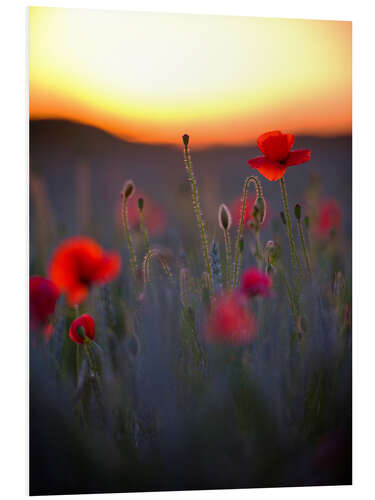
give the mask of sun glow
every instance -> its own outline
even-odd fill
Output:
[[[196,145],[249,143],[265,130],[281,128],[295,133],[334,134],[351,133],[351,23],[345,22],[271,19],[240,17],[139,13],[31,7],[30,12],[30,118],[65,118],[97,126],[119,136],[136,141],[178,143],[183,132],[189,132]]]

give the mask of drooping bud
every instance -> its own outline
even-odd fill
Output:
[[[264,221],[266,213],[266,206],[265,201],[263,197],[258,197],[256,201],[254,206],[254,210],[257,209],[257,217],[259,224],[262,224]]]
[[[188,146],[189,140],[189,135],[185,134],[182,137],[183,142],[185,146]]]
[[[141,211],[142,213],[144,205],[144,200],[143,198],[139,198],[138,201],[138,205],[139,211]]]
[[[220,226],[222,230],[227,231],[229,230],[232,224],[232,218],[230,212],[228,208],[225,204],[221,204],[219,207],[218,215],[218,219],[219,225]]]
[[[301,219],[301,206],[298,204],[296,204],[294,208],[294,210],[295,216],[298,221]]]
[[[125,183],[121,193],[122,195],[125,199],[129,199],[131,198],[135,191],[135,185],[133,181],[131,180],[129,180],[125,182]]]
[[[281,219],[284,225],[286,226],[287,223],[285,215],[283,211],[281,211],[280,214]]]

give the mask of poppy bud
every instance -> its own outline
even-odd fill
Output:
[[[286,226],[287,222],[286,221],[285,215],[283,211],[281,211],[280,214],[281,219],[284,225]]]
[[[267,263],[272,265],[276,263],[279,259],[281,254],[280,247],[277,243],[272,240],[270,240],[266,243],[265,248],[265,258]]]
[[[231,226],[232,222],[232,218],[230,212],[228,208],[225,204],[221,204],[219,208],[219,218],[218,216],[219,222],[219,226],[225,231],[229,230]]]
[[[133,181],[132,180],[128,180],[124,185],[122,192],[122,194],[125,198],[126,199],[130,199],[133,194],[134,194],[135,190],[135,185]]]
[[[294,210],[295,216],[298,221],[301,219],[301,206],[298,204],[296,204],[294,208]]]
[[[142,213],[144,205],[144,200],[143,198],[139,198],[138,201],[138,205],[139,211],[141,211]]]
[[[266,213],[266,207],[264,198],[260,197],[258,197],[254,206],[254,210],[257,209],[257,217],[259,221],[259,222],[261,225],[264,221]]]
[[[242,237],[239,242],[239,249],[241,254],[243,253],[244,249],[244,240]]]
[[[182,136],[182,139],[185,146],[188,146],[189,140],[189,135],[186,134]]]

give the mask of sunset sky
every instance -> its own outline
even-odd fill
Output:
[[[30,12],[30,118],[64,118],[96,126],[128,140],[157,143],[180,143],[182,133],[189,132],[196,146],[215,144],[248,144],[264,131],[275,129],[302,134],[333,135],[351,132],[351,22],[271,19],[243,17],[135,13],[92,10],[31,7]]]

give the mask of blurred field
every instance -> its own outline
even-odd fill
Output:
[[[302,347],[292,339],[292,322],[283,285],[275,278],[274,296],[268,300],[254,299],[253,308],[260,324],[257,338],[250,346],[228,349],[204,344],[202,331],[206,305],[196,286],[191,298],[192,320],[181,315],[179,280],[171,282],[154,269],[154,286],[146,291],[144,303],[138,304],[120,217],[120,192],[127,178],[166,212],[166,231],[150,237],[152,247],[157,244],[169,249],[178,265],[171,268],[177,277],[180,268],[186,266],[193,277],[200,280],[203,267],[199,235],[191,204],[191,194],[185,171],[182,148],[126,143],[100,130],[69,122],[48,120],[30,123],[30,274],[47,275],[50,256],[60,242],[71,235],[90,235],[107,249],[119,249],[124,264],[121,277],[103,290],[94,289],[81,310],[93,315],[97,323],[97,341],[104,350],[97,352],[102,378],[102,400],[93,398],[82,361],[82,387],[77,391],[74,346],[66,334],[75,313],[61,299],[55,317],[55,332],[48,346],[31,346],[30,373],[30,438],[31,494],[45,494],[318,485],[351,483],[351,327],[347,312],[351,306],[351,137],[322,138],[297,136],[295,147],[312,149],[311,162],[290,168],[286,174],[290,207],[300,202],[304,214],[312,217],[322,201],[335,198],[342,211],[342,228],[333,240],[320,240],[311,232],[308,239],[314,267],[313,279],[304,281],[302,299],[308,325]],[[257,173],[247,165],[247,160],[259,154],[255,147],[195,149],[193,136],[189,141],[210,243],[214,237],[224,249],[216,214],[220,203],[230,204],[241,195],[244,179]],[[260,231],[263,245],[272,238],[281,245],[284,268],[289,269],[288,245],[279,214],[281,207],[279,183],[260,179],[271,216],[269,224]],[[243,267],[255,266],[252,235],[246,233]],[[139,259],[145,254],[141,236],[134,235]],[[203,353],[198,352],[190,331],[192,323]],[[102,295],[108,293],[111,310]]]

